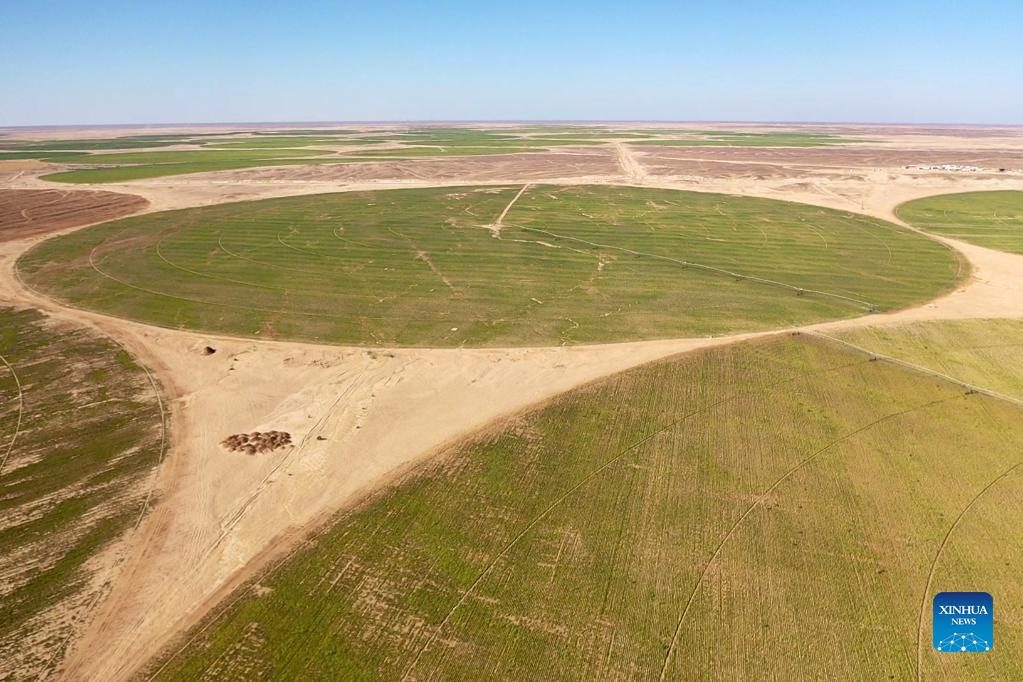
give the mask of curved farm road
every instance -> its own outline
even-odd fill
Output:
[[[127,558],[115,584],[65,662],[65,678],[123,680],[273,555],[288,551],[314,524],[389,482],[448,443],[499,418],[590,381],[665,356],[729,343],[776,332],[565,348],[473,349],[366,349],[238,339],[161,329],[62,306],[27,289],[15,276],[14,260],[39,238],[0,244],[0,300],[37,306],[58,317],[89,325],[119,340],[159,377],[170,399],[174,442],[156,484],[154,508],[127,542]],[[959,290],[915,309],[805,327],[809,331],[916,320],[1023,316],[1023,258],[944,239],[973,266],[972,278]],[[274,455],[251,457],[223,450],[217,443],[231,433],[282,428],[292,433],[297,447]],[[747,193],[849,209],[860,198],[802,188],[792,191],[659,181],[643,185]],[[865,191],[867,212],[892,221],[894,206],[913,196],[937,193],[918,186],[894,192],[874,185]],[[382,183],[340,186],[221,188],[221,199],[382,187]],[[164,187],[149,193],[144,183],[111,189],[135,191],[152,201],[152,210],[214,202],[208,193],[173,195]],[[528,184],[529,178],[506,178],[503,183]],[[635,183],[637,178],[608,178],[606,182]],[[212,356],[201,352],[206,345],[217,348]]]

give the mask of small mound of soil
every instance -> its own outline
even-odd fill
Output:
[[[293,445],[291,435],[287,432],[274,430],[266,432],[254,432],[246,434],[238,434],[232,435],[222,441],[221,445],[228,450],[234,452],[244,452],[250,455],[269,452]]]

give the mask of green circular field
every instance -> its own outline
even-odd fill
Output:
[[[46,241],[19,260],[19,271],[30,286],[76,306],[164,326],[240,335],[351,344],[425,346],[560,344],[666,338],[772,328],[901,307],[930,299],[955,284],[960,262],[947,248],[898,226],[854,214],[781,201],[622,186],[538,186],[522,186],[439,188],[329,194],[237,203],[152,214],[112,222]]]
[[[908,223],[925,230],[982,246],[1012,253],[1023,254],[1023,191],[987,191],[934,196],[905,203],[897,209],[898,216]]]

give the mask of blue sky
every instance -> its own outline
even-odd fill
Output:
[[[353,120],[693,120],[1023,123],[1023,1],[695,2],[572,0],[560,2],[323,2],[195,1],[113,2],[8,2],[0,13],[5,57],[0,69],[0,125]]]

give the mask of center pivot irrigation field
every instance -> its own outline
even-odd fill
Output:
[[[102,592],[103,585],[95,577],[96,571],[111,565],[111,557],[102,554],[110,542],[137,524],[149,503],[150,477],[162,458],[165,438],[161,400],[149,375],[118,346],[85,330],[56,325],[35,311],[0,308],[0,679],[44,679],[59,661],[79,622]]]
[[[1023,255],[1023,191],[991,191],[953,194],[930,197],[906,203],[898,208],[900,218],[920,228],[939,234],[990,248]]]
[[[875,353],[880,353],[994,392],[1007,398],[1023,403],[1023,319],[992,319],[926,322],[890,327],[874,327],[845,331],[839,335],[841,339]]]
[[[1019,407],[812,337],[781,336],[651,364],[579,389],[450,450],[413,478],[347,515],[239,593],[150,670],[162,679],[780,679],[881,679],[1023,679],[1023,629],[1018,627],[1023,588],[1014,559],[1023,537],[1023,421]],[[989,591],[998,595],[1000,620],[995,649],[986,656],[939,656],[930,648],[929,597],[945,589]]]
[[[160,325],[262,337],[345,343],[438,346],[572,343],[674,337],[760,329],[863,314],[922,302],[951,287],[963,273],[953,252],[908,230],[865,216],[785,202],[666,190],[597,186],[507,186],[402,190],[319,195],[239,203],[147,215],[101,225],[42,243],[19,260],[20,273],[29,285],[71,304]]]

